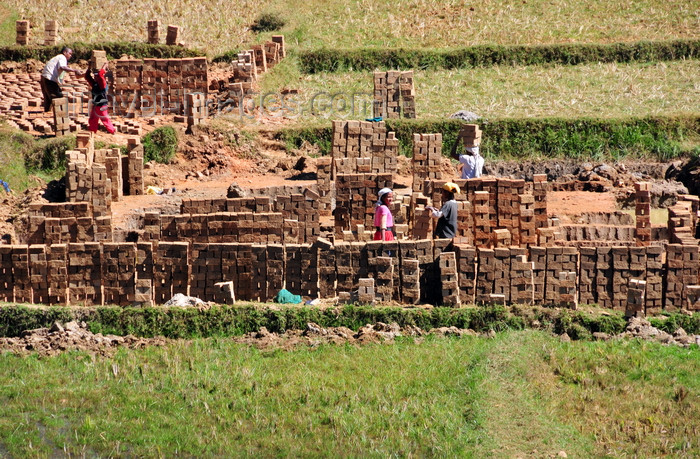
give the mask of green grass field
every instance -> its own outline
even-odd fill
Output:
[[[583,42],[605,43],[697,37],[699,28],[696,7],[692,1],[676,0],[671,1],[645,0],[632,3],[620,0],[600,2],[592,0],[576,2],[534,0],[526,2],[512,2],[505,0],[487,0],[474,5],[455,0],[408,0],[398,4],[389,0],[349,2],[291,0],[283,5],[269,0],[254,2],[247,0],[232,3],[219,0],[204,3],[192,0],[175,0],[162,5],[136,1],[103,8],[93,3],[68,0],[14,0],[9,4],[17,14],[35,23],[34,36],[43,36],[43,20],[57,19],[62,30],[59,34],[67,41],[119,41],[146,40],[146,21],[159,18],[164,41],[166,25],[173,24],[181,26],[181,37],[188,45],[204,49],[213,56],[269,37],[270,31],[256,36],[249,28],[261,13],[275,13],[287,23],[278,32],[284,33],[291,49],[302,49],[375,46],[380,47],[425,47],[446,48],[485,44],[541,44]]]
[[[51,358],[0,356],[0,456],[45,457],[60,455],[167,457],[176,456],[390,456],[545,457],[565,451],[569,457],[614,456],[691,456],[700,454],[700,351],[634,341],[565,343],[543,332],[503,332],[494,338],[428,339],[419,344],[404,339],[393,345],[327,346],[289,351],[259,351],[221,339],[184,341],[162,348],[118,352],[113,359],[72,352]]]

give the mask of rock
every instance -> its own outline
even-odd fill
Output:
[[[592,336],[593,336],[593,338],[597,340],[606,341],[611,339],[611,335],[608,334],[603,332],[594,332]]]
[[[603,177],[609,180],[616,180],[618,173],[616,169],[612,167],[605,164],[603,164],[594,168],[594,172]]]
[[[53,323],[53,324],[49,330],[49,332],[54,333],[63,333],[64,331],[64,327],[57,321]]]
[[[229,187],[227,191],[227,197],[230,198],[236,198],[247,197],[248,193],[235,182],[233,182]]]
[[[558,452],[557,456],[563,458],[567,458],[568,456],[566,452],[562,450]]]
[[[567,333],[563,333],[565,334],[560,335],[560,340],[563,342],[570,342],[571,340],[571,339]]]
[[[172,306],[183,307],[203,305],[206,303],[199,298],[187,296],[181,293],[177,293],[169,300],[163,306]]]
[[[460,110],[450,115],[449,119],[460,119],[464,121],[471,122],[475,121],[481,118],[481,117],[473,112],[465,110]]]
[[[676,338],[683,337],[687,336],[687,332],[681,327],[680,327],[673,333],[673,337]]]
[[[314,323],[307,323],[307,333],[313,334],[324,335],[328,334],[327,330]]]

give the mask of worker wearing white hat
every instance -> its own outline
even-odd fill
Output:
[[[393,202],[393,191],[389,188],[382,188],[378,193],[378,202],[377,200],[374,220],[374,224],[376,229],[373,240],[390,241],[395,240],[393,230],[394,222],[390,207]]]

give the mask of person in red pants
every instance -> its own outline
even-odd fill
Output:
[[[108,112],[107,85],[105,75],[108,64],[106,62],[99,71],[94,70],[94,76],[90,69],[85,73],[85,77],[91,86],[91,98],[92,106],[89,117],[89,130],[94,133],[98,131],[99,121],[102,121],[105,127],[110,134],[114,134],[115,129],[109,117]]]

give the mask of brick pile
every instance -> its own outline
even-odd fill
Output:
[[[635,184],[635,206],[636,228],[635,233],[637,244],[641,246],[646,246],[650,244],[651,240],[651,221],[650,217],[651,209],[651,183],[647,182],[639,182]]]
[[[147,25],[147,43],[152,44],[159,44],[160,40],[160,20],[148,20]]]
[[[332,164],[332,177],[341,174],[369,173],[382,174],[392,174],[396,172],[399,141],[393,132],[387,132],[385,122],[351,121],[332,121],[333,139],[331,152]]]
[[[478,125],[474,124],[466,124],[462,126],[458,135],[458,140],[466,147],[475,147],[480,145],[482,137],[482,132]]]
[[[318,202],[319,204],[319,214],[322,216],[328,216],[332,215],[332,200],[334,196],[334,188],[331,181],[332,171],[332,158],[328,157],[318,158],[316,163],[317,169],[317,188],[319,196]]]
[[[178,45],[179,33],[179,27],[175,25],[168,25],[166,35],[166,45],[173,46]]]
[[[460,288],[458,279],[457,260],[454,252],[444,252],[440,254],[439,261],[441,280],[441,284],[442,304],[449,306],[458,306],[461,304],[460,297]]]
[[[415,101],[415,92],[413,78],[413,71],[391,71],[385,72],[375,71],[373,75],[374,89],[374,101],[373,105],[374,117],[393,118],[416,118]]]
[[[16,44],[23,46],[28,45],[30,40],[30,22],[26,20],[16,20]]]
[[[54,118],[54,129],[57,136],[67,135],[70,132],[71,126],[68,116],[69,106],[67,97],[52,99],[52,103]]]
[[[412,170],[413,175],[412,190],[415,192],[424,192],[424,180],[442,180],[441,166],[442,160],[442,134],[414,134],[413,139],[413,147]]]
[[[86,306],[103,304],[102,289],[102,275],[101,271],[102,261],[101,243],[89,242],[86,243],[74,243],[68,244],[68,303],[76,305],[81,304]]]
[[[102,281],[104,296],[104,303],[117,305],[130,304],[135,301],[136,259],[136,245],[132,243],[106,243],[102,245],[103,256],[102,275]]]
[[[343,231],[355,231],[358,224],[374,229],[374,216],[377,191],[385,187],[393,188],[392,174],[337,174],[336,179],[336,207],[334,217],[336,236],[342,236]]]
[[[44,46],[57,46],[59,38],[58,33],[58,22],[55,20],[46,20],[44,30],[45,31],[44,36]]]
[[[687,286],[698,284],[698,277],[700,265],[700,259],[699,248],[697,244],[690,245],[678,244],[668,244],[666,248],[667,263],[664,310],[673,311],[683,308],[684,304],[684,300],[687,296]]]

